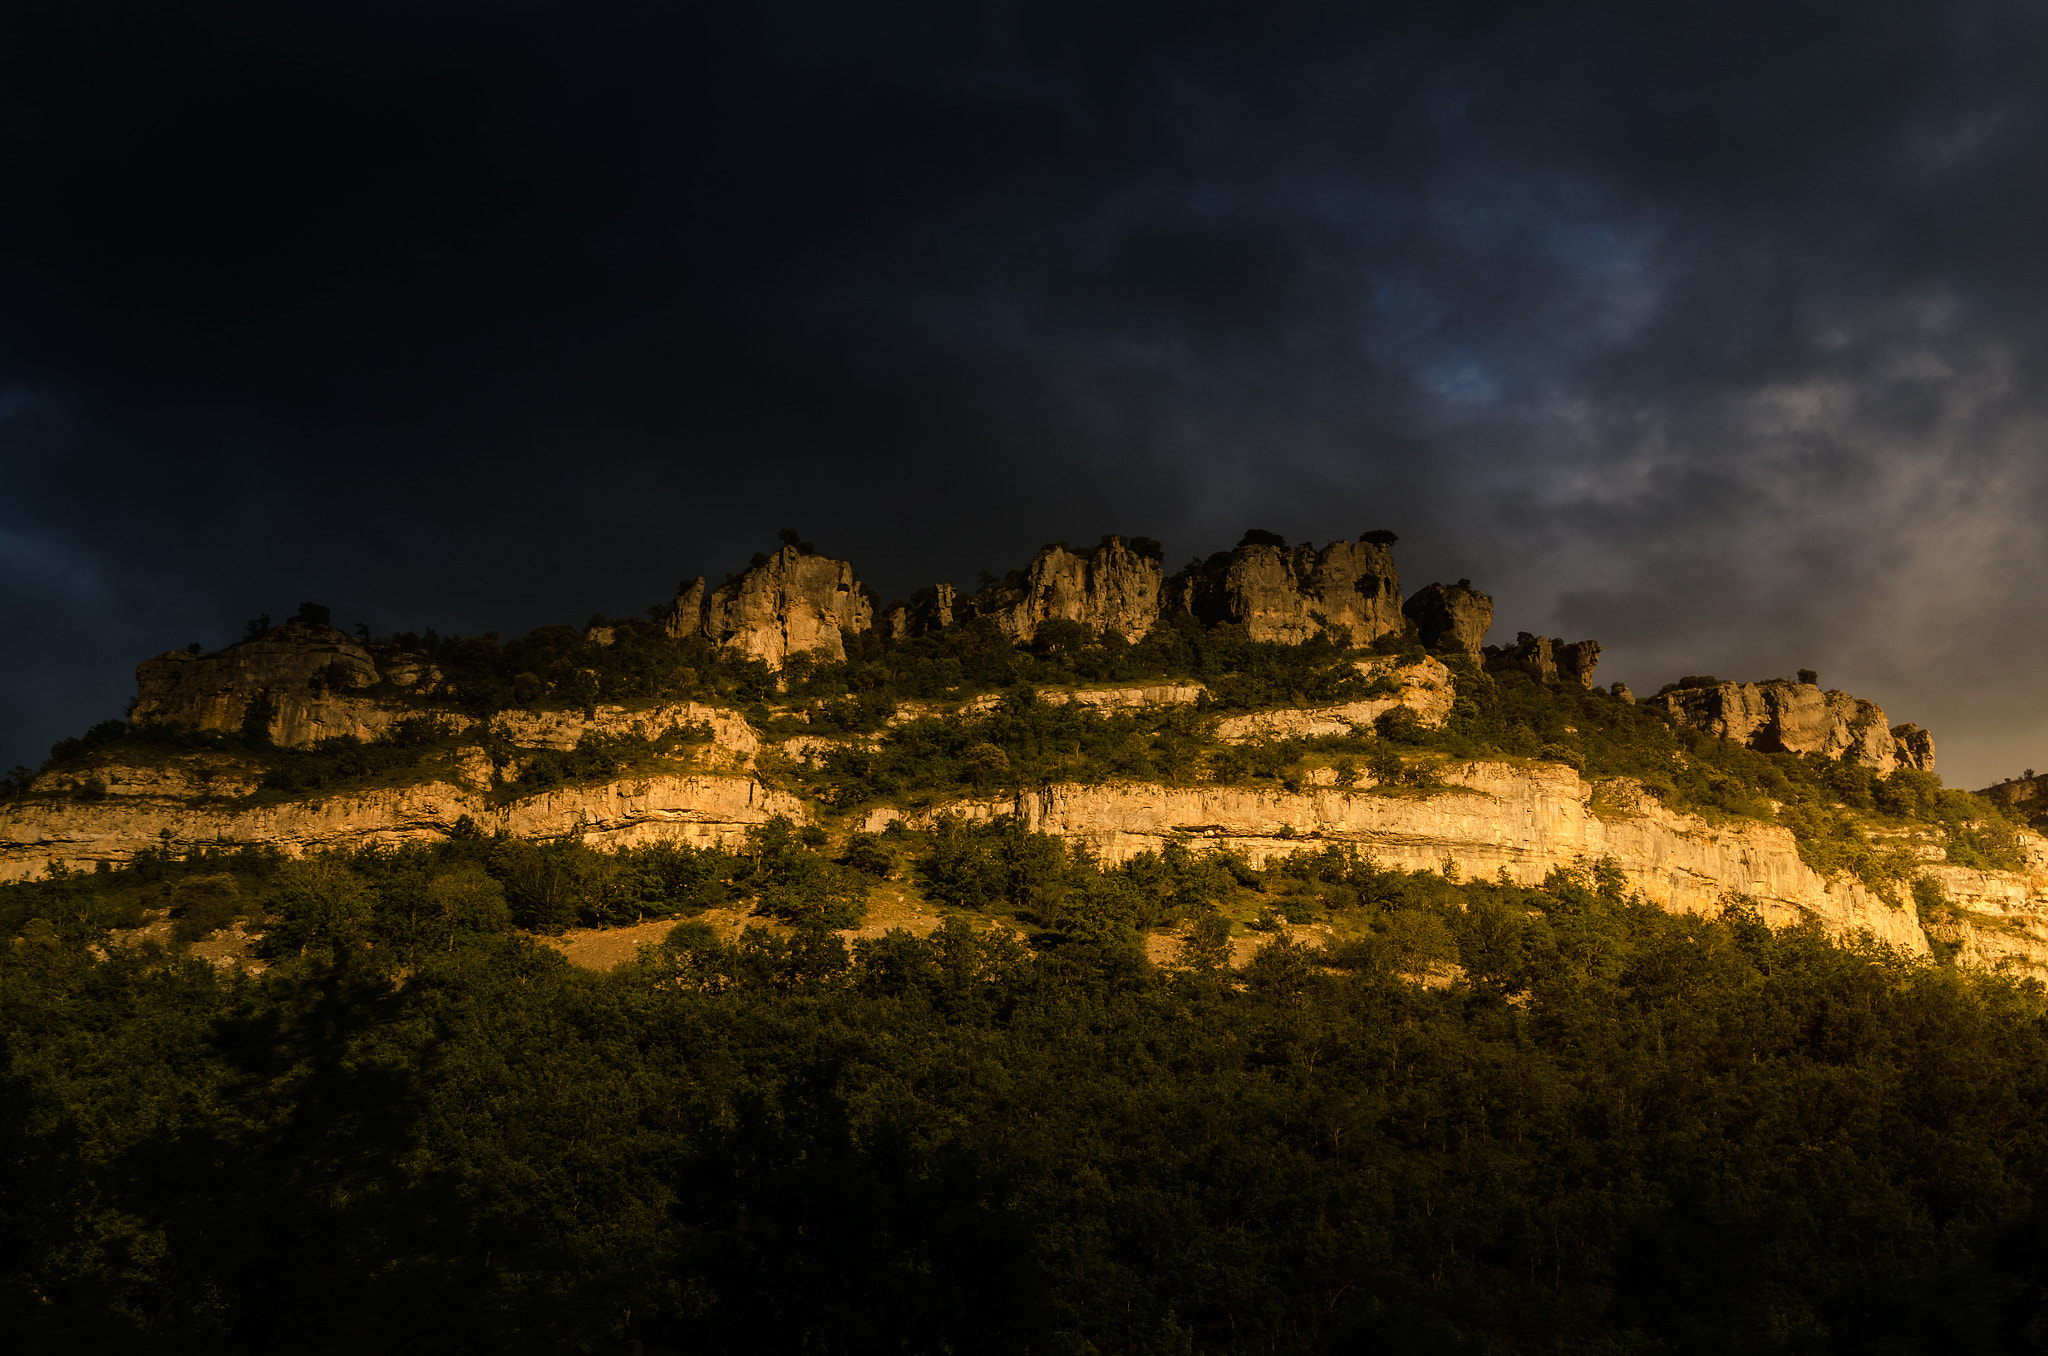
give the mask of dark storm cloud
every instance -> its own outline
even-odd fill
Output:
[[[11,642],[0,698],[8,762],[120,706],[133,659],[314,597],[372,625],[511,630],[650,603],[681,575],[729,570],[792,523],[889,592],[1017,564],[1042,540],[1143,531],[1183,558],[1229,544],[1247,524],[1324,539],[1392,526],[1410,584],[1468,574],[1500,598],[1498,629],[1598,635],[1613,674],[1644,687],[1688,671],[1763,677],[1806,666],[1937,730],[1950,778],[1974,784],[2042,758],[2048,731],[2030,676],[2042,655],[2043,226],[2042,11],[2035,5],[1197,6],[128,6],[15,6],[0,37],[0,599]]]

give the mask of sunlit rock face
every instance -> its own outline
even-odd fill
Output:
[[[1879,705],[1838,690],[1823,691],[1817,684],[1777,679],[1759,683],[1728,682],[1670,689],[1644,700],[1642,704],[1663,711],[1677,722],[1768,752],[1816,753],[1858,762],[1885,775],[1902,765],[1929,772],[1934,768],[1935,750],[1931,734],[1914,725],[1891,726]]]
[[[666,620],[670,636],[701,636],[779,669],[794,654],[812,652],[832,660],[846,659],[845,636],[873,629],[876,620],[874,596],[856,578],[851,563],[786,546],[708,594],[702,577],[683,586]]]
[[[1043,624],[1056,620],[1076,622],[1099,634],[1115,632],[1134,642],[1149,632],[1159,619],[1164,578],[1161,547],[1146,538],[1125,539],[1111,534],[1093,548],[1073,548],[1061,542],[1042,547],[1026,569],[975,596],[974,611],[991,618],[1006,637],[1015,643],[1030,644]]]
[[[380,672],[378,657],[349,634],[332,627],[293,621],[209,655],[176,650],[141,662],[137,669],[138,698],[129,718],[138,725],[175,725],[197,730],[236,732],[268,701],[269,716],[260,722],[272,742],[299,747],[332,736],[374,737],[402,714],[350,695],[386,682],[405,687],[431,674],[416,657],[388,656],[390,674]]]
[[[1424,645],[1433,650],[1461,650],[1476,661],[1481,657],[1485,637],[1493,617],[1493,601],[1490,596],[1472,589],[1469,580],[1461,580],[1452,585],[1433,583],[1420,590],[1403,604],[1403,613]]]
[[[1401,608],[1399,577],[1388,545],[1364,541],[1338,541],[1319,551],[1307,544],[1289,548],[1272,542],[1248,541],[1229,553],[1220,553],[1174,577],[1168,588],[1169,604],[1206,624],[1243,624],[1252,639],[1297,644],[1321,633],[1326,625],[1348,628],[1353,644],[1364,645],[1384,635],[1402,632],[1406,624]]]

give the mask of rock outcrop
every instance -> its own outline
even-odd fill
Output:
[[[1585,640],[1568,644],[1557,638],[1546,638],[1521,631],[1514,646],[1487,648],[1486,655],[1489,664],[1496,667],[1521,669],[1546,682],[1570,682],[1589,689],[1593,687],[1600,647],[1597,641]]]
[[[1789,830],[1759,823],[1710,824],[1690,815],[1670,812],[1650,796],[1607,793],[1596,813],[1592,788],[1569,768],[1479,762],[1447,769],[1450,786],[1438,794],[1391,796],[1326,788],[1294,793],[1233,787],[1173,787],[1149,784],[1055,785],[1007,800],[951,808],[973,816],[1015,812],[1032,828],[1086,843],[1106,861],[1117,862],[1177,841],[1243,854],[1256,863],[1298,851],[1348,845],[1388,866],[1436,872],[1451,863],[1464,877],[1538,884],[1553,869],[1585,866],[1611,856],[1632,888],[1664,909],[1714,913],[1730,892],[1750,895],[1774,926],[1815,918],[1837,937],[1868,929],[1880,940],[1918,955],[1929,947],[1912,910],[1893,907],[1850,878],[1821,878],[1802,862]],[[2041,898],[2048,877],[1997,872],[1996,888],[2036,923],[2048,920]]]
[[[1473,590],[1468,579],[1461,579],[1454,584],[1431,583],[1403,603],[1402,610],[1423,644],[1433,650],[1461,650],[1477,662],[1481,658],[1485,636],[1490,627],[1493,615],[1493,601],[1490,596]]]
[[[1916,726],[1902,725],[1893,730],[1879,705],[1838,690],[1823,691],[1818,684],[1775,679],[1759,683],[1709,682],[1670,687],[1640,704],[1665,712],[1673,721],[1769,752],[1815,753],[1858,762],[1886,776],[1901,765],[1932,772],[1936,755],[1931,735]]]
[[[1891,727],[1890,732],[1894,742],[1900,764],[1922,771],[1932,771],[1935,765],[1935,747],[1932,733],[1910,722]]]
[[[940,583],[916,591],[908,602],[896,601],[885,610],[883,630],[887,639],[899,641],[951,626],[959,614],[960,606],[956,590],[951,583]]]
[[[763,786],[749,775],[655,776],[624,778],[609,785],[559,788],[504,805],[483,790],[450,780],[269,803],[201,802],[148,796],[66,804],[58,814],[35,802],[12,801],[0,807],[0,881],[35,877],[53,860],[79,870],[101,861],[126,862],[142,851],[166,847],[180,852],[224,842],[261,842],[291,853],[445,837],[464,815],[482,828],[541,838],[574,836],[594,845],[621,846],[659,840],[737,845],[749,828],[778,813],[803,821],[808,812],[795,796]]]
[[[1042,547],[1026,569],[978,593],[972,602],[976,614],[992,618],[1004,635],[1014,643],[1029,644],[1044,623],[1061,619],[1085,625],[1098,634],[1115,631],[1131,642],[1142,638],[1159,619],[1164,578],[1161,547],[1150,539],[1109,536],[1093,548],[1074,549],[1061,542]]]
[[[1378,718],[1399,707],[1412,711],[1423,726],[1439,729],[1447,719],[1455,699],[1455,689],[1449,670],[1435,658],[1384,657],[1360,662],[1357,667],[1367,678],[1386,677],[1398,686],[1392,695],[1327,707],[1279,709],[1226,718],[1219,722],[1214,733],[1221,741],[1238,743],[1267,739],[1289,739],[1348,734],[1360,729],[1370,732]]]
[[[139,725],[178,725],[197,730],[240,732],[254,713],[273,743],[300,747],[334,735],[373,738],[406,713],[354,695],[384,683],[405,689],[437,676],[418,656],[388,656],[382,673],[376,656],[355,638],[335,628],[293,621],[209,655],[177,650],[143,661],[137,668],[137,700],[129,718]]]
[[[1208,623],[1242,624],[1253,640],[1299,644],[1322,632],[1325,625],[1347,627],[1353,644],[1364,645],[1382,636],[1401,632],[1407,624],[1401,610],[1399,578],[1388,546],[1374,541],[1338,541],[1319,551],[1306,543],[1289,549],[1268,534],[1249,533],[1235,550],[1215,555],[1175,576],[1167,588],[1168,605]]]
[[[2038,828],[2048,828],[2048,775],[2019,777],[1981,789],[1977,794],[2015,808]]]
[[[856,578],[851,564],[787,545],[708,594],[702,577],[682,585],[665,621],[672,637],[701,636],[779,670],[792,655],[808,652],[833,660],[846,659],[845,637],[872,629],[876,621],[873,597]]]

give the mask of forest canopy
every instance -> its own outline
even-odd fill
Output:
[[[1532,888],[1386,870],[1346,852],[1304,851],[1264,869],[1191,856],[1111,871],[1002,823],[869,843],[844,864],[792,831],[732,853],[579,854],[472,832],[433,847],[288,860],[251,848],[0,888],[18,942],[0,953],[7,1073],[0,1087],[0,1322],[34,1346],[227,1351],[761,1350],[894,1351],[1607,1351],[2016,1349],[2040,1343],[2047,1315],[2048,1030],[2041,987],[1763,925],[1739,897],[1713,918],[1671,915],[1627,896],[1620,874],[1596,862]],[[937,933],[845,940],[820,926],[756,927],[728,941],[694,918],[712,900],[830,897],[802,881],[824,869],[919,873],[957,905]],[[667,941],[609,973],[576,970],[514,925],[593,900],[679,918]],[[255,914],[273,961],[261,976],[224,971],[156,945],[104,947],[117,913],[167,899],[197,928]],[[1233,972],[1214,901],[1234,890],[1362,922],[1344,945],[1318,950],[1278,937]],[[1183,920],[1178,952],[1155,965],[1137,943],[1162,906]]]

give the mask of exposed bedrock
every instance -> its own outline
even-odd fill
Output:
[[[659,840],[737,846],[748,828],[780,813],[801,820],[808,814],[798,798],[744,775],[659,775],[622,779],[605,785],[561,788],[505,804],[485,790],[452,780],[329,795],[319,799],[250,805],[139,796],[66,804],[55,814],[49,805],[17,801],[0,810],[0,880],[36,877],[52,860],[80,870],[101,862],[127,862],[140,851],[167,846],[178,852],[223,842],[258,842],[292,853],[445,837],[465,815],[482,828],[541,838],[571,836],[596,845],[621,846]]]
[[[1030,644],[1040,627],[1054,620],[1082,624],[1099,634],[1113,631],[1134,642],[1149,632],[1159,619],[1163,586],[1162,548],[1152,540],[1108,535],[1094,548],[1074,548],[1060,542],[1042,547],[1025,569],[975,595],[972,604],[975,614],[992,618],[1005,636],[1016,643]]]
[[[709,593],[702,577],[682,585],[666,620],[669,635],[701,636],[779,669],[794,653],[813,652],[835,661],[846,658],[845,636],[870,630],[876,623],[874,596],[856,578],[852,564],[787,545]]]
[[[1254,862],[1336,844],[1368,853],[1385,866],[1436,871],[1450,865],[1465,877],[1539,883],[1552,869],[1582,867],[1609,856],[1644,898],[1674,912],[1713,913],[1733,894],[1748,895],[1776,927],[1813,919],[1838,938],[1867,930],[1879,940],[1917,955],[1928,953],[1928,938],[1911,907],[1895,907],[1848,876],[1822,877],[1806,866],[1788,829],[1741,821],[1714,824],[1667,808],[1629,783],[1606,783],[1596,811],[1591,787],[1568,767],[1481,762],[1447,769],[1448,789],[1429,795],[1387,795],[1325,787],[1298,793],[1264,789],[1124,783],[1050,786],[1009,799],[960,803],[910,817],[920,825],[945,812],[977,817],[1017,813],[1033,828],[1085,843],[1112,863],[1180,841],[1204,850],[1242,852]],[[2048,975],[2048,841],[2023,832],[2026,871],[1980,871],[1929,863],[1920,872],[1938,879],[1965,915],[1954,925],[1972,960]]]
[[[1373,541],[1337,541],[1320,550],[1306,544],[1288,548],[1255,533],[1231,552],[1217,554],[1175,576],[1167,588],[1168,604],[1209,624],[1224,623],[1244,625],[1251,639],[1299,644],[1322,632],[1325,625],[1347,627],[1353,644],[1363,645],[1404,628],[1399,579],[1388,545]]]
[[[1597,641],[1584,640],[1567,644],[1560,639],[1542,637],[1521,631],[1514,645],[1503,647],[1487,647],[1486,658],[1490,666],[1525,670],[1542,681],[1573,683],[1589,689],[1594,686],[1594,676],[1601,647]]]
[[[1932,735],[1914,724],[1891,726],[1879,705],[1838,690],[1823,690],[1815,683],[1776,679],[1758,683],[1719,682],[1667,689],[1641,704],[1664,711],[1675,721],[1768,752],[1816,753],[1857,762],[1886,775],[1901,765],[1927,771],[1934,769],[1935,751]]]
[[[301,746],[332,736],[374,737],[407,712],[352,695],[384,683],[403,688],[429,684],[438,676],[416,656],[393,652],[378,655],[355,638],[333,627],[293,621],[209,655],[179,649],[141,662],[137,668],[137,700],[129,719],[140,725],[163,724],[215,731],[239,732],[267,699],[269,718],[260,722],[271,739],[280,745]]]
[[[1490,596],[1472,589],[1469,579],[1461,579],[1454,584],[1433,583],[1420,590],[1403,604],[1403,612],[1424,645],[1433,650],[1461,650],[1476,661],[1481,657],[1484,639],[1493,619],[1493,601]]]

